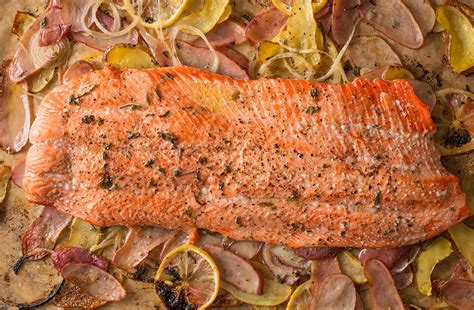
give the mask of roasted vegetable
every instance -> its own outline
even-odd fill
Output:
[[[399,57],[385,40],[377,36],[361,36],[354,40],[350,45],[348,49],[348,55],[353,65],[361,69],[365,68],[371,70],[381,66],[390,65],[401,65],[401,61]],[[370,58],[366,56],[370,54]]]
[[[138,45],[137,46],[127,45],[118,45],[110,48],[105,52],[103,57],[104,61],[116,67],[121,68],[127,67],[144,69],[149,68],[158,67],[152,56],[148,53],[146,49]]]
[[[144,27],[151,28],[157,28],[170,26],[179,18],[184,11],[189,0],[161,1],[153,1],[144,6],[142,1],[124,0],[123,3],[123,7],[133,19],[135,25],[138,24]]]
[[[36,93],[42,91],[53,79],[55,75],[55,68],[48,67],[48,68],[41,69],[41,70],[30,76],[27,80],[28,90],[33,93]]]
[[[416,272],[415,276],[417,287],[420,293],[429,296],[432,294],[431,274],[433,270],[437,263],[450,256],[453,251],[450,241],[443,237],[435,239],[425,250],[423,250],[416,261]]]
[[[174,25],[185,25],[197,28],[202,32],[205,33],[209,32],[220,20],[223,15],[225,14],[228,9],[229,0],[204,0],[203,7],[198,11],[190,14],[179,19]]]
[[[311,288],[311,280],[309,280],[298,286],[291,296],[288,302],[286,310],[297,310],[308,309],[313,299],[310,288]]]
[[[19,11],[15,15],[12,28],[12,33],[16,34],[20,38],[26,31],[34,22],[36,18],[31,14],[27,12],[23,12]]]
[[[314,309],[330,309],[351,310],[355,309],[356,301],[357,298],[356,291],[354,284],[348,276],[341,274],[335,274],[325,278],[320,285],[316,293],[314,304]]]
[[[364,269],[361,262],[357,258],[354,254],[348,250],[344,250],[338,254],[338,258],[339,264],[341,271],[352,279],[355,283],[360,284],[366,283],[367,279],[364,274]]]
[[[99,230],[93,225],[78,218],[74,218],[71,223],[70,228],[70,232],[69,239],[60,245],[63,247],[70,247],[74,246],[89,249],[94,245],[98,244],[101,234]]]
[[[437,10],[437,15],[436,13],[437,20],[446,30],[450,34],[449,47],[449,61],[455,73],[460,73],[470,69],[474,66],[474,28],[469,19],[456,7],[448,5],[442,5]]]
[[[474,267],[474,229],[470,228],[470,227],[463,223],[458,223],[449,229],[449,232],[460,253],[464,256],[471,266]]]
[[[369,289],[368,296],[370,307],[370,309],[383,309],[402,310],[404,309],[402,301],[397,290],[393,279],[387,267],[380,261],[376,259],[371,259],[364,265],[364,273],[368,280]]]
[[[0,204],[2,203],[6,196],[7,189],[11,173],[11,168],[7,166],[3,165],[0,165]]]

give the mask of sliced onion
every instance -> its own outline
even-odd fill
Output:
[[[399,295],[393,279],[390,273],[383,263],[376,259],[372,259],[367,261],[364,267],[364,273],[368,280],[369,290],[369,302],[372,309],[382,309],[403,310],[404,308],[402,301]]]
[[[247,71],[248,71],[250,62],[248,58],[246,56],[232,48],[228,47],[221,47],[223,48],[219,48],[219,52],[220,52],[237,64],[243,69]]]
[[[399,290],[401,290],[408,287],[409,286],[413,283],[414,275],[411,269],[412,268],[407,268],[402,271],[398,273],[392,273],[392,277],[394,281],[395,287]]]
[[[394,273],[398,273],[403,271],[415,260],[417,256],[421,249],[417,246],[412,246],[409,250],[409,252],[405,255],[401,255],[401,259],[399,259],[397,263],[389,270]]]
[[[22,248],[23,256],[32,260],[41,259],[51,252],[60,234],[68,225],[70,220],[70,216],[64,214],[53,208],[44,206],[36,219],[32,222],[23,235],[22,240]]]
[[[51,259],[54,266],[60,272],[64,266],[71,263],[78,263],[91,264],[105,271],[108,269],[108,262],[105,258],[98,255],[93,254],[86,249],[81,248],[77,247],[66,247],[55,251],[51,256]]]
[[[26,156],[23,156],[14,161],[14,162],[12,166],[11,173],[11,178],[14,184],[22,189],[23,185],[23,177],[25,172],[25,168]]]
[[[225,250],[218,246],[206,246],[204,248],[213,258],[219,268],[221,277],[227,282],[244,292],[257,295],[262,294],[264,282],[262,277],[248,261],[228,250]]]
[[[70,25],[60,24],[55,24],[53,25],[49,25],[42,29],[39,33],[39,38],[38,42],[39,46],[43,47],[51,45],[57,43],[61,40],[65,38],[65,37],[69,31],[70,27]]]
[[[288,17],[287,15],[276,8],[274,8],[264,11],[254,16],[247,26],[245,32],[248,39],[253,43],[257,44],[265,40],[272,40],[280,31],[282,27],[286,24]]]
[[[271,247],[271,253],[282,263],[296,268],[303,269],[309,269],[310,265],[310,261],[296,255],[294,250],[288,247],[279,245],[276,245]]]
[[[71,263],[64,266],[61,270],[61,274],[65,280],[70,282],[79,287],[84,292],[98,299],[108,301],[116,301],[121,300],[126,297],[126,292],[118,281],[111,275],[105,271],[91,264],[77,263]]]
[[[246,40],[245,29],[243,25],[231,19],[229,19],[213,28],[213,29],[205,35],[211,45],[216,48],[221,47],[243,43]],[[195,46],[200,47],[207,47],[206,42],[202,38],[198,38],[198,39],[192,42],[188,42]]]
[[[31,61],[35,69],[45,68],[56,67],[64,63],[69,56],[71,51],[71,47],[69,39],[65,38],[62,39],[56,43],[46,46],[40,46],[41,33],[37,31],[32,37],[28,47]]]
[[[334,0],[332,6],[332,12],[331,29],[334,39],[337,44],[342,45],[347,42],[358,17],[358,8],[360,4],[361,0]]]
[[[26,91],[26,84],[13,84],[9,82],[6,75],[2,74],[0,89],[0,144],[4,150],[10,153],[15,153],[21,151],[28,141],[31,121],[30,103],[28,96],[24,94]],[[5,63],[3,67],[5,69]]]
[[[120,249],[115,253],[112,262],[116,266],[125,269],[130,269],[136,266],[148,256],[149,252],[153,250],[156,247],[162,244],[172,237],[176,232],[158,227],[143,227],[137,226],[129,229],[124,243]]]
[[[251,259],[257,255],[261,248],[263,244],[259,242],[249,241],[234,241],[229,247],[228,249],[234,253],[246,259]]]
[[[315,300],[311,305],[311,309],[324,309],[353,310],[356,305],[356,290],[354,284],[350,278],[342,274],[335,274],[325,278],[319,287]]]
[[[337,256],[337,254],[344,248],[328,247],[310,247],[308,248],[301,248],[295,249],[295,254],[307,260],[317,260],[329,258]]]
[[[80,42],[86,45],[95,49],[103,51],[107,50],[111,46],[119,44],[130,44],[134,45],[138,44],[139,34],[137,30],[134,29],[125,35],[117,37],[111,37],[107,39],[102,39],[92,36],[91,36],[86,33],[82,32],[72,33],[72,37],[75,41]]]
[[[265,263],[270,270],[280,282],[292,285],[300,278],[297,275],[297,269],[287,265],[285,265],[278,261],[278,259],[272,255],[271,250],[272,245],[268,244],[264,244],[262,251],[262,256]]]

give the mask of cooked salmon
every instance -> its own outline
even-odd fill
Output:
[[[31,146],[27,156],[24,188],[29,201],[52,207],[97,225],[150,225],[183,230],[202,228],[217,232],[238,240],[254,240],[297,247],[327,246],[346,247],[397,247],[433,237],[469,215],[465,197],[460,188],[460,181],[442,166],[432,138],[435,130],[428,108],[416,97],[407,81],[359,80],[343,85],[332,85],[306,81],[277,79],[239,80],[185,67],[151,69],[151,70],[106,68],[67,82],[51,91],[43,100],[30,134]]]

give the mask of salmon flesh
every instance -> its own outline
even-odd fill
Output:
[[[332,85],[306,81],[277,79],[239,80],[185,67],[144,70],[126,69],[120,70],[107,67],[60,85],[44,98],[30,133],[31,147],[27,155],[24,188],[30,202],[53,207],[97,225],[150,225],[183,230],[202,228],[221,233],[236,240],[253,240],[298,247],[326,246],[347,247],[397,247],[433,237],[469,215],[465,194],[461,192],[459,180],[443,167],[433,141],[434,126],[428,108],[417,98],[408,82],[359,79],[343,85]]]

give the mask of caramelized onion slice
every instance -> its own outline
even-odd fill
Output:
[[[120,249],[118,249],[113,258],[112,263],[116,266],[125,269],[130,269],[138,265],[142,260],[146,258],[151,250],[165,242],[173,236],[175,232],[170,230],[165,229],[158,227],[141,227],[137,226],[129,229],[124,243]]]
[[[356,303],[356,292],[354,284],[348,276],[341,274],[335,274],[325,278],[319,287],[317,294],[311,306],[314,309],[327,309],[354,310]]]
[[[424,42],[423,34],[418,24],[409,9],[405,6],[401,0],[374,0],[370,1],[367,1],[359,8],[364,19],[376,29],[381,32],[387,37],[409,48],[414,49],[420,48]],[[367,55],[371,55],[369,52]]]
[[[369,302],[372,309],[382,309],[403,310],[404,307],[392,277],[386,266],[380,261],[376,259],[372,259],[367,261],[364,267],[364,272],[369,284]]]
[[[211,255],[219,269],[222,279],[244,292],[258,295],[262,294],[264,282],[262,277],[252,265],[246,260],[230,251],[222,249],[221,247],[215,246],[207,246],[203,248]]]
[[[23,256],[29,259],[34,260],[40,259],[46,256],[53,248],[60,234],[68,225],[71,217],[62,213],[53,208],[44,206],[38,216],[30,225],[25,232],[22,238],[22,248]]]
[[[449,305],[454,307],[458,309],[474,309],[474,282],[472,282],[461,280],[452,280],[446,282],[441,289],[440,293],[442,297]]]
[[[23,185],[23,177],[25,172],[25,168],[26,156],[23,156],[14,161],[14,162],[11,169],[11,178],[14,184],[22,189]]]
[[[296,255],[294,250],[288,247],[280,245],[276,245],[271,247],[271,251],[274,256],[282,263],[286,265],[301,269],[308,269],[310,266],[310,261],[303,258],[297,255]]]
[[[95,298],[106,301],[116,301],[121,300],[126,297],[126,292],[119,282],[110,274],[103,270],[91,264],[79,263],[71,263],[64,266],[61,270],[61,274],[65,280],[70,282],[79,287],[81,291]]]
[[[101,269],[106,271],[108,268],[108,261],[101,256],[93,254],[89,251],[85,249],[77,247],[65,247],[67,248],[62,248],[56,251],[51,255],[51,259],[54,266],[60,272],[64,266],[71,263],[79,263],[90,264],[95,266]]]

